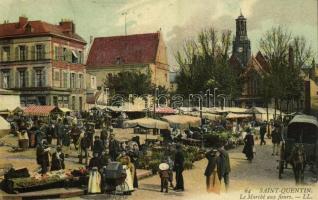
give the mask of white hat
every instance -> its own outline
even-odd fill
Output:
[[[163,171],[166,170],[168,170],[169,169],[169,165],[166,163],[162,163],[159,165],[159,169]]]

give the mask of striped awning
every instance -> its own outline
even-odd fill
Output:
[[[30,116],[49,116],[51,112],[55,107],[56,106],[42,106],[32,105],[34,106],[29,106],[25,108],[24,109],[24,114]]]

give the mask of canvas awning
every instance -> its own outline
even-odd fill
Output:
[[[158,120],[151,118],[149,118],[145,117],[147,118],[143,118],[132,120],[124,121],[123,126],[126,128],[131,128],[139,126],[140,127],[151,129],[170,129],[169,123],[168,123],[164,121]]]
[[[3,117],[0,116],[0,137],[2,137],[8,134],[9,134],[11,127],[10,128],[10,123],[6,121]]]
[[[201,126],[201,119],[198,117],[191,116],[185,115],[168,115],[170,116],[165,116],[161,118],[165,120],[170,124],[171,128],[172,127],[184,129],[191,127],[197,127]]]
[[[217,120],[222,118],[222,117],[221,115],[209,113],[203,112],[202,115],[202,117],[210,120]],[[191,112],[193,113],[189,113],[189,115],[196,116],[196,117],[200,117],[200,112]]]
[[[241,114],[233,113],[229,113],[226,117],[226,119],[240,119],[247,118],[251,118],[254,116],[251,114]]]
[[[72,110],[68,108],[62,107],[57,108],[64,113],[68,112],[72,112]]]
[[[163,114],[175,114],[176,112],[176,110],[172,108],[168,107],[157,107],[155,110],[156,113]]]

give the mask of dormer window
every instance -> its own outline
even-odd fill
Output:
[[[25,28],[25,31],[29,33],[33,32],[33,30],[32,26],[28,23]]]

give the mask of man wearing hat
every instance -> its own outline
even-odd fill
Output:
[[[260,128],[260,136],[261,142],[260,140],[260,145],[266,145],[265,137],[266,131],[266,122],[262,123],[262,124]]]
[[[119,144],[117,140],[115,138],[115,134],[113,133],[110,134],[109,147],[109,154],[112,161],[116,161],[117,158],[119,154]]]
[[[50,158],[49,152],[50,148],[47,147],[47,143],[46,140],[43,140],[42,143],[37,146],[36,154],[36,158],[37,162],[41,167],[41,174],[43,175],[47,173],[49,165],[49,156]]]
[[[65,169],[64,158],[65,157],[63,151],[62,153],[62,149],[61,146],[58,145],[56,149],[56,151],[57,152],[53,153],[52,158],[51,171],[56,171],[54,170],[58,171],[57,170]]]
[[[217,164],[217,170],[220,181],[223,179],[224,179],[225,186],[226,190],[228,190],[229,184],[229,174],[231,171],[230,160],[228,152],[224,149],[224,145],[222,145],[218,150],[219,154]]]
[[[206,178],[206,186],[208,191],[214,190],[213,189],[215,185],[215,181],[219,181],[219,179],[216,172],[217,167],[218,157],[219,153],[218,153],[217,149],[213,149],[209,151],[205,154],[205,155],[208,161],[208,164],[205,170],[204,176],[205,174]],[[215,174],[214,175],[214,176],[211,175]],[[214,179],[217,178],[216,180]]]
[[[280,143],[282,140],[280,129],[280,125],[276,122],[274,124],[274,129],[272,131],[272,136],[271,134],[272,138],[273,148],[272,156],[274,156],[274,154],[278,155],[279,151]]]
[[[101,156],[102,152],[106,149],[105,148],[103,144],[102,141],[101,141],[99,136],[95,136],[95,138],[93,148],[93,152],[98,154],[98,156]]]
[[[182,151],[182,146],[179,144],[177,144],[176,147],[176,152],[175,157],[174,164],[176,175],[176,185],[174,189],[175,190],[179,190],[184,191],[184,186],[183,175],[182,175],[184,168],[184,155]]]

